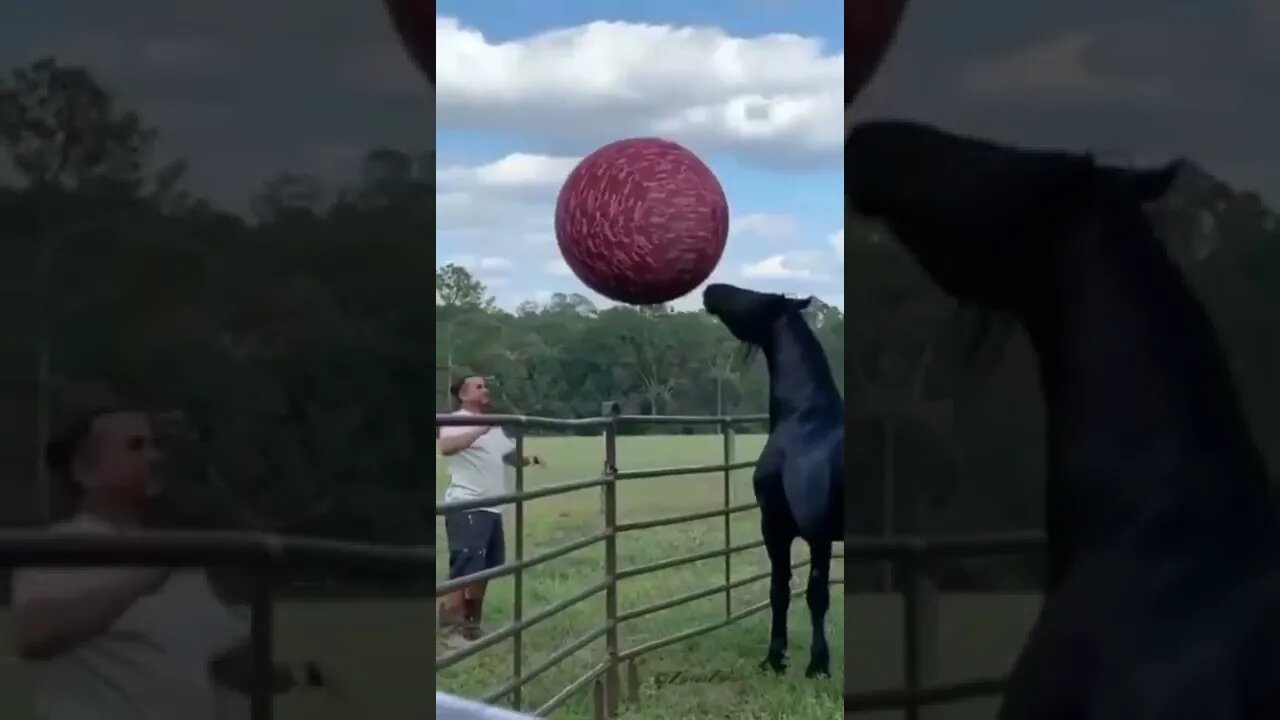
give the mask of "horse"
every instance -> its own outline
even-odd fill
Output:
[[[770,589],[771,633],[767,654],[760,667],[780,674],[786,671],[787,617],[791,596],[791,546],[798,536],[809,546],[811,560],[806,595],[812,626],[811,656],[804,675],[809,678],[830,676],[830,661],[824,626],[829,604],[829,575],[833,543],[843,539],[844,491],[844,408],[825,353],[801,313],[814,298],[799,299],[753,291],[725,284],[710,284],[703,292],[703,306],[751,351],[758,349],[765,358],[769,376],[769,435],[753,473],[753,488],[761,514],[761,532],[770,563]]]
[[[1034,348],[1047,421],[1046,539],[1048,560],[1044,603],[1011,672],[999,716],[1003,720],[1240,720],[1280,716],[1280,671],[1273,670],[1280,627],[1276,541],[1277,514],[1262,453],[1254,441],[1213,323],[1148,218],[1148,206],[1166,195],[1186,163],[1181,159],[1150,167],[1107,166],[1088,154],[1015,148],[909,121],[877,120],[856,125],[846,137],[846,200],[850,209],[883,224],[937,285],[960,303],[1009,320],[1023,329]]]

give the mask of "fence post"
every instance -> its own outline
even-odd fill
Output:
[[[604,710],[607,718],[617,717],[620,705],[619,641],[618,637],[617,546],[616,528],[617,524],[617,442],[619,406],[616,402],[607,402],[602,405],[602,415],[611,419],[605,430],[605,466],[604,471],[607,481],[603,486],[605,538],[605,571],[608,583],[605,596],[606,626],[606,656],[604,674]]]
[[[731,546],[731,520],[728,510],[732,504],[731,481],[731,470],[726,468],[723,473],[723,501],[726,512],[723,518],[724,542],[726,552]],[[734,438],[734,429],[731,421],[725,420],[722,426],[723,452],[724,464],[729,465],[733,463],[735,457]],[[731,558],[727,551],[724,556],[725,604],[725,613],[726,619],[732,616],[732,591],[728,586],[731,582]]]
[[[513,601],[513,621],[518,627],[523,618],[523,574],[522,563],[524,559],[524,499],[516,499],[514,511],[514,553],[516,570],[513,575],[514,596]],[[522,710],[523,683],[522,678],[522,630],[517,628],[513,636],[513,679],[516,684],[513,690],[512,700],[515,711]],[[524,428],[520,428],[515,437],[515,492],[519,494],[524,492]]]
[[[922,688],[931,686],[936,682],[938,665],[938,636],[937,589],[926,556],[921,548],[914,548],[903,558],[904,634],[904,677],[906,689],[911,695],[905,708],[905,720],[917,720],[931,713],[922,712],[922,707],[915,696]]]

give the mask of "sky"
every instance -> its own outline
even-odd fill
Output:
[[[879,115],[924,119],[958,131],[1026,145],[1087,151],[1120,162],[1141,163],[1188,157],[1240,189],[1259,192],[1275,207],[1280,207],[1280,25],[1280,0],[1081,0],[1050,3],[1009,0],[912,0],[895,44],[875,80],[849,111],[847,121]]]
[[[683,144],[709,165],[724,187],[730,206],[730,239],[711,281],[725,281],[769,291],[813,295],[842,306],[843,210],[840,152],[843,135],[843,34],[838,3],[798,3],[804,9],[785,11],[768,2],[442,2],[437,4],[437,261],[469,267],[504,307],[576,291],[602,306],[611,304],[578,282],[560,257],[552,226],[556,193],[576,162],[599,146],[625,137],[660,136]],[[694,307],[700,294],[694,291],[675,306]]]
[[[1256,190],[1280,206],[1280,0],[1081,0],[1053,4],[1012,0],[912,0],[898,38],[877,78],[839,120],[832,101],[843,80],[842,3],[825,0],[468,0],[437,3],[439,96],[411,65],[376,0],[112,0],[45,0],[0,4],[0,69],[52,54],[64,62],[85,64],[128,106],[160,129],[159,159],[187,158],[192,190],[242,211],[261,182],[281,171],[304,171],[334,183],[352,176],[364,151],[378,145],[438,153],[438,255],[476,268],[503,305],[584,288],[557,265],[550,210],[559,181],[576,159],[605,142],[644,132],[670,137],[697,151],[722,180],[731,205],[733,234],[715,279],[840,301],[843,215],[839,144],[844,123],[871,116],[911,117],[1008,142],[1091,151],[1105,158],[1136,162],[1188,156],[1240,189]]]
[[[283,171],[307,172],[334,183],[354,178],[363,153],[380,144],[415,153],[429,150],[433,140],[430,84],[413,67],[401,47],[380,0],[221,0],[213,3],[202,0],[43,0],[0,3],[0,73],[50,54],[65,64],[85,65],[116,97],[122,108],[136,110],[159,131],[158,160],[185,158],[190,164],[189,187],[229,209],[244,212],[254,191],[266,180]]]

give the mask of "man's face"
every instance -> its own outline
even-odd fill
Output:
[[[464,404],[483,407],[488,406],[490,399],[489,391],[484,377],[473,376],[466,379],[459,394],[459,399]]]
[[[80,466],[77,475],[86,490],[128,495],[143,498],[153,497],[163,489],[159,468],[163,458],[156,445],[149,420],[140,413],[116,413],[100,417],[95,421],[79,462]]]

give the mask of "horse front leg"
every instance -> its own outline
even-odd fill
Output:
[[[832,546],[830,542],[809,542],[811,560],[808,583],[806,590],[806,599],[810,614],[812,633],[811,656],[805,675],[809,678],[830,677],[830,658],[829,649],[825,635],[825,619],[830,603],[830,589],[829,580]]]
[[[786,670],[787,634],[787,620],[791,595],[790,585],[791,573],[790,550],[792,537],[773,531],[765,522],[764,539],[771,567],[769,596],[771,616],[771,626],[770,641],[766,658],[760,665],[761,669],[770,669],[779,674]]]

